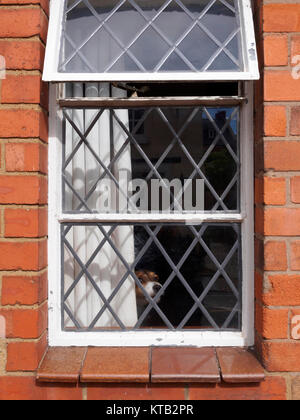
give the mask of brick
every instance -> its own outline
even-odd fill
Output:
[[[119,385],[105,384],[105,386],[98,386],[90,385],[87,389],[87,396],[88,400],[184,400],[185,391],[184,386],[172,385],[139,385],[135,384],[125,385]]]
[[[287,128],[286,108],[283,106],[266,106],[264,110],[264,128],[265,136],[278,136],[278,137],[286,135]]]
[[[300,78],[298,79],[294,78],[292,72],[287,70],[283,71],[273,71],[269,70],[265,71],[264,82],[264,93],[265,101],[300,101]]]
[[[261,270],[265,269],[264,268],[264,244],[263,240],[256,238],[255,239],[255,244],[254,242],[255,248],[255,267],[259,268]]]
[[[29,238],[47,236],[47,208],[41,208],[39,209],[5,209],[4,212],[5,230],[4,237],[25,237]]]
[[[59,400],[68,401],[74,400],[74,401],[83,399],[83,388],[79,387],[80,386],[66,384],[62,384],[56,383],[58,384],[39,384],[38,387],[44,391],[45,395],[44,400],[51,400],[55,401]]]
[[[300,236],[300,208],[269,208],[265,209],[264,216],[264,231],[265,235],[270,236]]]
[[[259,273],[258,270],[255,270],[254,278],[255,282],[255,297],[257,301],[262,301],[263,297],[263,291],[264,279],[260,271]]]
[[[292,396],[292,400],[300,400],[300,375],[296,375],[298,376],[292,378],[291,383]]]
[[[300,77],[300,65],[299,67],[300,61],[300,37],[299,35],[295,35],[291,37],[291,47],[290,60],[290,64],[292,68],[292,74],[295,79],[299,79]]]
[[[291,179],[291,201],[294,203],[299,204],[300,202],[300,177],[298,176],[296,176]]]
[[[7,348],[7,359],[6,372],[14,372],[21,371],[25,372],[34,371],[38,368],[39,363],[44,353],[47,346],[47,339],[45,335],[42,339],[36,342],[12,342],[8,343]]]
[[[292,340],[296,340],[300,342],[300,309],[296,309],[292,308],[290,312],[290,337]]]
[[[267,276],[268,287],[263,294],[262,297],[263,304],[267,306],[300,306],[300,275],[278,274],[273,274]]]
[[[260,177],[261,178],[255,178],[255,204],[263,204],[264,202],[264,178]]]
[[[34,5],[32,4],[40,5],[49,16],[49,0],[0,0],[0,4],[3,5],[17,5],[15,4],[22,5]]]
[[[259,34],[262,32],[263,24],[263,5],[261,1],[262,0],[254,0],[252,3],[253,9],[253,13],[255,21],[259,24],[258,28]]]
[[[45,304],[38,309],[0,309],[0,314],[5,318],[6,324],[6,338],[11,338],[34,339],[39,338],[45,330],[47,326],[47,305]]]
[[[1,305],[29,305],[40,304],[47,299],[47,273],[42,273],[44,274],[33,276],[3,276],[2,281]]]
[[[287,35],[269,35],[264,38],[264,60],[265,66],[286,66],[288,63],[288,39]]]
[[[46,142],[48,137],[47,119],[43,112],[30,109],[19,109],[4,109],[0,110],[0,137],[5,138],[40,138]]]
[[[258,234],[262,234],[263,236],[264,230],[264,212],[263,208],[259,207],[256,207],[255,210],[255,232]]]
[[[257,305],[256,308],[256,329],[259,333],[264,339],[288,339],[288,323],[289,309],[271,309]]]
[[[43,70],[43,66],[45,51],[45,47],[37,40],[0,40],[0,54],[5,58],[7,70]]]
[[[267,271],[286,271],[287,267],[287,251],[285,242],[275,241],[268,241],[264,247],[264,269]]]
[[[5,38],[13,37],[14,38],[23,38],[32,37],[39,34],[45,43],[46,37],[47,20],[44,14],[39,8],[2,8],[0,16],[0,37]]]
[[[300,368],[300,342],[264,342],[262,346],[262,360],[266,369],[270,372],[299,372]]]
[[[263,87],[261,86],[257,87],[257,85],[255,91],[256,98],[254,106],[254,111],[255,123],[253,129],[254,127],[254,140],[255,144],[259,143],[263,135],[264,123],[264,107],[261,103],[259,96],[263,97]]]
[[[300,55],[300,36],[298,35],[293,35],[291,38],[291,58],[292,60],[294,56]],[[294,64],[296,63],[292,63],[290,64]]]
[[[291,317],[296,316],[300,316],[300,309],[295,308],[291,308]]]
[[[0,241],[0,270],[17,270],[34,271],[38,271],[46,267],[47,263],[47,241],[43,241],[27,242],[16,242]]]
[[[300,32],[300,4],[265,4],[264,7],[264,23],[263,28],[265,32]]]
[[[36,373],[37,382],[44,382],[48,383],[50,382],[71,383],[75,384],[78,383],[82,364],[85,363],[85,358],[87,350],[87,347],[57,347],[48,347],[45,353],[42,361]],[[97,362],[102,362],[100,357]]]
[[[258,384],[228,384],[222,383],[215,386],[211,385],[194,385],[190,387],[189,394],[190,400],[242,400],[240,401],[249,400],[286,400],[287,388],[285,379],[278,376],[273,376],[271,377],[267,377],[265,381]]]
[[[258,142],[259,143],[255,144],[254,151],[254,164],[255,174],[261,174],[261,173],[264,169],[264,142],[261,141],[261,137],[259,137]]]
[[[7,172],[40,172],[46,174],[48,169],[47,148],[43,145],[36,143],[7,143],[5,147],[5,166]]]
[[[145,347],[130,349],[131,348],[109,347],[92,347],[88,349],[81,371],[80,381],[85,383],[96,382],[100,383],[109,382],[128,382],[128,378],[135,382],[142,383],[149,383],[149,348]]]
[[[264,177],[263,188],[263,196],[264,198],[263,203],[267,205],[282,205],[286,204],[286,182],[285,178],[271,177]]]
[[[45,142],[48,142],[48,115],[46,112],[42,111],[41,113],[40,111],[39,122],[39,131],[40,133],[39,138]]]
[[[291,243],[291,252],[290,256],[291,260],[291,269],[297,271],[299,270],[300,272],[300,241],[295,241]]]
[[[0,400],[41,400],[46,397],[45,389],[35,386],[35,376],[0,376]]]
[[[83,400],[82,391],[82,387],[57,384],[40,384],[36,383],[35,376],[0,376],[0,400],[43,400],[41,401],[50,400]]]
[[[21,103],[30,104],[37,104],[41,103],[43,106],[47,107],[47,100],[48,92],[47,85],[41,82],[41,75],[15,75],[7,74],[5,79],[2,80],[1,99],[2,104],[17,104]]]
[[[300,107],[292,107],[291,111],[290,126],[290,135],[294,135],[296,136],[300,135]]]
[[[296,171],[300,170],[300,142],[294,141],[286,141],[266,141],[265,144],[264,149],[265,170],[284,171]]]
[[[43,204],[47,203],[47,180],[44,178],[36,176],[0,176],[0,204]]]
[[[20,172],[24,171],[29,172],[40,172],[46,174],[47,172],[47,149],[44,145],[37,143],[7,143],[5,147],[5,164],[7,172]]]

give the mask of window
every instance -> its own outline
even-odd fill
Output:
[[[253,345],[253,224],[251,119],[252,115],[252,88],[250,80],[258,77],[257,64],[250,5],[247,1],[219,0],[94,0],[53,2],[44,79],[62,83],[52,89],[49,182],[49,297],[50,315],[49,336],[51,345],[200,345]],[[59,47],[52,57],[54,40]]]
[[[48,81],[88,81],[171,80],[249,80],[258,78],[258,70],[250,0],[102,0],[74,0],[64,1],[54,0],[50,25],[44,79]]]

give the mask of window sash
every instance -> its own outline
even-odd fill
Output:
[[[43,77],[44,81],[56,82],[79,81],[137,81],[195,81],[224,80],[228,81],[233,80],[255,80],[259,79],[259,75],[258,62],[256,50],[256,44],[251,6],[250,0],[237,0],[238,8],[238,12],[241,24],[242,56],[244,64],[244,71],[227,71],[183,72],[131,73],[63,73],[58,71],[61,46],[64,14],[64,8],[65,2],[61,0],[51,0],[50,20]]]
[[[101,224],[92,225],[88,223],[74,224],[62,224],[62,232],[63,252],[72,257],[68,261],[76,261],[80,267],[80,272],[65,286],[65,271],[62,269],[62,282],[65,293],[62,305],[63,309],[63,318],[67,314],[67,322],[71,321],[74,324],[69,326],[65,323],[62,328],[67,331],[90,331],[94,332],[111,331],[111,327],[106,324],[107,317],[101,327],[98,323],[109,310],[110,323],[113,321],[114,329],[126,331],[138,331],[148,328],[142,324],[152,312],[157,313],[163,324],[156,329],[171,331],[186,331],[186,328],[191,328],[195,331],[208,330],[219,331],[240,331],[241,325],[241,291],[242,272],[240,262],[235,272],[237,276],[227,272],[227,267],[235,256],[241,262],[240,258],[241,254],[240,226],[236,224],[226,224],[216,225],[215,223],[184,227],[185,233],[193,238],[181,256],[179,261],[175,263],[171,256],[172,252],[163,238],[158,237],[168,225],[162,224],[134,224],[133,226],[142,230],[149,237],[137,251],[134,262],[129,263],[122,251],[115,244],[113,238],[114,233],[120,228],[120,224],[107,225]],[[126,326],[127,320],[122,321],[122,315],[118,313],[118,309],[113,303],[114,299],[122,289],[129,276],[134,280],[136,286],[149,297],[148,293],[135,272],[135,268],[140,262],[153,244],[159,258],[163,258],[164,262],[170,269],[159,292],[160,296],[153,296],[151,301],[142,309],[134,323]],[[94,280],[89,269],[105,245],[109,245],[105,252],[114,251],[112,257],[117,259],[123,266],[117,285],[105,296],[101,287]],[[195,249],[199,244],[215,267],[216,271],[208,283],[199,288],[195,283],[191,284],[184,266]],[[82,276],[86,276],[100,304],[93,307],[94,312],[88,321],[88,310],[93,308],[87,305],[84,312],[84,319],[76,311],[76,303],[74,307],[68,300],[79,285]],[[234,239],[227,251],[224,259],[221,263],[206,243],[205,234],[211,229],[225,229],[233,234]],[[81,228],[92,229],[100,235],[98,245],[93,251],[89,258],[76,250],[72,243],[72,232]],[[157,298],[166,293],[174,286],[173,277],[177,277],[176,286],[181,288],[180,299],[189,299],[184,311],[179,312],[181,318],[176,318],[169,307],[159,307]],[[214,310],[210,312],[208,302],[216,291],[214,287],[220,276],[222,276],[222,285],[227,288],[227,307],[220,318]],[[197,317],[199,322],[204,322],[208,325],[197,324],[197,327],[192,320],[193,316]],[[178,227],[183,228],[182,224],[171,223],[174,228]],[[201,299],[198,298],[201,291]]]
[[[80,201],[80,209],[62,209],[60,219],[63,223],[66,214],[79,214],[84,215],[78,218],[74,217],[73,222],[79,222],[89,220],[89,222],[121,222],[124,220],[141,222],[162,221],[166,223],[172,219],[173,215],[175,216],[174,220],[184,223],[192,223],[218,220],[220,222],[227,221],[226,217],[230,214],[229,221],[242,221],[243,217],[236,217],[240,212],[240,155],[240,127],[238,127],[237,140],[237,150],[236,155],[231,148],[231,156],[237,166],[236,172],[234,177],[223,192],[223,194],[217,193],[208,177],[203,173],[203,156],[200,163],[196,162],[193,156],[189,151],[184,149],[179,133],[175,132],[169,123],[170,121],[166,120],[172,133],[171,136],[173,139],[163,154],[164,158],[168,155],[170,146],[178,143],[185,156],[195,169],[188,179],[192,181],[197,175],[204,179],[204,188],[212,193],[217,202],[211,210],[207,209],[202,211],[192,210],[171,210],[166,212],[152,211],[122,212],[111,213],[107,217],[107,212],[102,214],[94,208],[92,218],[91,211],[88,207],[87,201],[93,193],[88,193],[86,197],[79,197],[74,189],[72,184],[66,180],[66,166],[71,162],[74,157],[72,153],[68,156],[67,163],[63,161],[63,169],[62,176],[64,180],[63,204],[65,196],[65,188],[73,193]],[[219,99],[210,98],[209,100],[190,98],[171,98],[167,99],[163,98],[146,98],[149,108],[143,107],[136,108],[135,104],[139,104],[144,99],[125,99],[125,103],[135,105],[135,109],[148,109],[152,111],[157,108],[161,115],[162,110],[156,99],[164,106],[170,110],[172,106],[181,107],[180,103],[189,107],[186,109],[194,109],[197,113],[204,110],[207,116],[209,108],[205,106],[198,106],[198,103],[206,104],[206,102],[210,104],[211,108],[221,103]],[[210,147],[212,152],[217,143],[217,139],[224,141],[225,148],[229,147],[225,133],[223,133],[224,129],[240,110],[236,104],[245,102],[245,98],[232,98],[228,97],[224,101],[229,104],[234,103],[234,109],[225,125],[219,128],[216,125],[216,136]],[[160,173],[160,165],[155,166],[151,163],[150,158],[144,150],[137,145],[136,140],[136,135],[128,133],[128,138],[135,148],[139,147],[139,154],[148,166],[147,170],[155,174],[163,184],[163,179]],[[109,168],[114,158],[109,165],[97,159],[97,162],[105,172],[98,180],[90,191],[92,191],[105,175],[118,187],[118,193],[125,197],[126,192],[120,186],[109,170]],[[114,113],[116,109],[115,104],[120,104],[124,99],[95,98],[97,99],[91,103],[100,103],[102,108],[101,112],[110,110]],[[229,191],[237,184],[236,209],[229,210],[226,206],[225,201]],[[83,147],[83,143],[88,142],[88,137],[85,137],[84,133],[80,134],[81,130],[72,122],[66,112],[72,109],[67,106],[63,113],[66,119],[66,123],[72,125],[81,137],[78,148]],[[75,109],[81,109],[86,110],[84,104],[89,102],[92,98],[77,98],[82,105]],[[219,204],[224,210],[215,210]],[[73,153],[75,154],[78,150],[76,145]],[[225,218],[219,217],[219,213],[225,215]],[[73,99],[67,99],[65,103],[67,104]],[[183,124],[182,129],[186,126],[188,120]],[[178,197],[180,201],[182,197],[182,192]],[[88,211],[81,210],[84,206]],[[166,192],[171,192],[166,186]],[[93,110],[99,115],[94,106]],[[88,144],[88,150],[92,146]],[[66,147],[64,139],[64,149]],[[107,102],[109,106],[105,106]]]

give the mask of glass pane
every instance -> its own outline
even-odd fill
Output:
[[[240,193],[239,110],[234,107],[159,107],[151,108],[88,110],[65,110],[63,169],[62,173],[63,185],[63,208],[64,212],[87,213],[162,213],[167,214],[182,213],[225,212],[240,211]]]
[[[243,71],[244,67],[240,50],[241,36],[236,1],[206,0],[126,0],[88,0],[76,2],[68,0],[66,6],[63,33],[63,41],[61,49],[59,71],[70,73],[108,73],[145,72],[149,73],[172,72],[230,71]]]
[[[81,331],[86,330],[94,331],[115,329],[127,330],[151,328],[178,330],[196,329],[207,330],[241,330],[241,284],[242,278],[240,228],[239,224],[204,224],[200,226],[175,224],[98,225],[65,224],[62,226],[63,292],[63,316],[65,329]]]

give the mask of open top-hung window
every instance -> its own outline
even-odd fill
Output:
[[[52,89],[50,112],[51,131],[49,161],[49,336],[51,345],[199,345],[253,345],[253,269],[252,158],[251,127],[252,115],[251,80],[258,78],[256,51],[250,2],[243,0],[53,0],[45,66],[44,79],[56,83]]]

